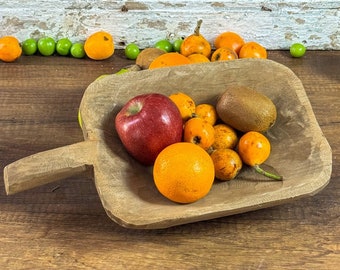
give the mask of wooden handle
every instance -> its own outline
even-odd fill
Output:
[[[4,169],[4,177],[5,187],[7,195],[13,194],[39,186],[77,174],[85,171],[88,169],[88,165],[93,165],[94,147],[96,142],[90,141],[85,141],[78,143],[50,150],[38,153],[18,160],[8,165]]]

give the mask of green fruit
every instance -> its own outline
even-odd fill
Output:
[[[32,55],[36,53],[38,49],[37,42],[35,39],[31,38],[30,38],[28,39],[27,39],[21,44],[23,53],[26,55]]]
[[[128,59],[135,60],[138,56],[140,52],[140,50],[138,46],[136,44],[132,43],[130,44],[128,44],[125,49],[125,55]]]
[[[122,74],[128,72],[129,72],[129,70],[125,68],[123,68],[121,69],[114,74]]]
[[[49,56],[54,54],[55,50],[56,44],[53,38],[49,37],[43,37],[45,38],[40,38],[37,43],[39,52],[44,56]]]
[[[82,128],[82,119],[81,114],[79,109],[78,112],[77,117],[79,126]]]
[[[75,58],[81,58],[85,57],[86,54],[84,49],[84,45],[81,43],[75,43],[71,46],[70,51],[71,55]]]
[[[56,50],[59,55],[65,56],[69,54],[70,53],[70,49],[72,45],[72,42],[67,38],[63,38],[59,40],[58,41],[56,45]]]
[[[173,51],[173,47],[172,43],[168,40],[164,39],[165,40],[161,40],[156,43],[154,47],[165,51],[166,52],[171,52]]]
[[[104,78],[110,75],[108,74],[103,74],[101,75],[95,79],[96,81]]]
[[[183,40],[181,37],[180,39],[176,39],[173,43],[173,50],[176,52],[180,52],[180,48],[183,41]]]
[[[293,44],[290,48],[290,52],[291,56],[298,58],[304,56],[304,55],[306,51],[306,47],[302,44],[300,43],[297,43]]]

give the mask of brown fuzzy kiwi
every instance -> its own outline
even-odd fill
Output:
[[[140,52],[136,60],[136,64],[142,68],[143,69],[148,69],[152,61],[159,56],[165,53],[166,52],[162,50],[157,48],[146,48]]]
[[[224,93],[218,97],[216,108],[218,115],[222,121],[240,131],[245,132],[252,131],[265,132],[274,125],[277,117],[277,112],[276,107],[272,100],[263,94],[251,88],[243,86],[231,86],[233,87],[228,87]]]

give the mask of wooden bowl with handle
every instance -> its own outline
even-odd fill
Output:
[[[144,229],[153,229],[162,228],[235,214],[285,203],[301,197],[314,195],[328,184],[331,175],[332,161],[331,149],[317,122],[302,84],[295,74],[288,68],[271,60],[255,59],[241,59],[232,61],[197,64],[133,72],[117,75],[111,75],[96,81],[89,85],[84,94],[80,107],[84,141],[28,156],[6,166],[4,170],[4,180],[7,194],[12,194],[86,171],[91,171],[104,209],[110,218],[124,227]],[[169,201],[158,192],[153,182],[152,168],[141,165],[129,156],[119,139],[114,127],[114,118],[117,113],[128,100],[141,93],[158,92],[167,95],[180,91],[189,94],[197,104],[205,102],[215,104],[217,96],[229,85],[242,85],[254,88],[271,98],[276,105],[278,113],[277,122],[266,134],[272,145],[272,154],[266,162],[283,176],[284,181],[267,181],[253,171],[245,168],[234,181],[216,182],[207,196],[197,202],[189,204],[179,204]]]

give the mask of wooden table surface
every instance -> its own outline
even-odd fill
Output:
[[[340,71],[340,51],[308,51],[304,58],[293,60],[286,51],[269,51],[269,58],[290,67],[302,81],[320,126],[333,151],[333,168],[330,182],[327,187],[312,197],[303,198],[287,204],[237,215],[158,230],[133,230],[120,227],[108,218],[102,206],[93,181],[89,175],[80,175],[10,196],[6,196],[2,175],[0,181],[0,269],[337,269],[340,264],[340,221],[339,217],[340,173]],[[112,58],[104,61],[79,60],[63,57],[22,57],[15,63],[0,63],[0,159],[1,171],[8,164],[26,156],[42,151],[82,141],[83,137],[77,122],[77,111],[83,94],[87,86],[100,75],[115,72],[129,63],[119,50]]]

